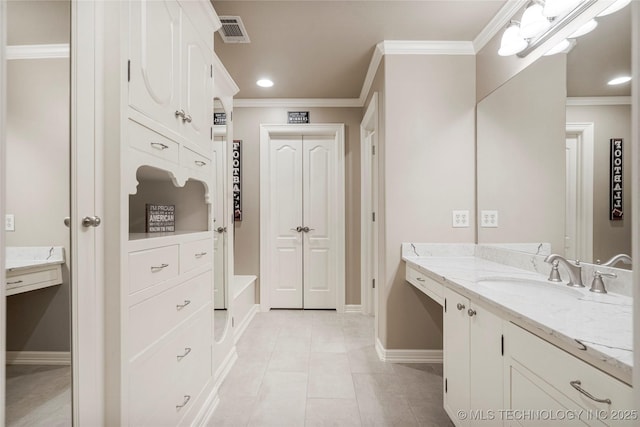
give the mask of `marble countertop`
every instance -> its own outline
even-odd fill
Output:
[[[562,346],[579,356],[586,353],[585,359],[597,360],[606,370],[627,383],[631,382],[633,360],[632,343],[632,297],[613,293],[597,294],[589,291],[590,279],[585,281],[586,288],[567,287],[565,283],[555,283],[547,281],[548,276],[536,271],[530,271],[479,257],[465,245],[462,252],[450,251],[444,256],[423,256],[423,253],[403,251],[403,260],[426,275],[452,289],[485,305],[543,338],[547,336],[551,342],[561,342]]]
[[[30,268],[61,264],[65,264],[64,248],[59,246],[49,246],[47,247],[6,247],[6,251],[5,268],[7,272],[16,272],[21,270],[25,270]]]

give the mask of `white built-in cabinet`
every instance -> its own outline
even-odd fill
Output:
[[[487,418],[469,421],[458,416],[459,410],[469,414],[471,410],[502,408],[503,396],[503,320],[485,308],[471,301],[448,288],[444,288],[445,303],[444,308],[444,336],[443,340],[444,356],[444,407],[451,419],[459,420],[459,425],[501,425],[500,421]]]
[[[139,1],[105,2],[104,42],[105,124],[104,183],[106,196],[104,225],[106,238],[105,255],[106,293],[105,297],[107,386],[105,408],[107,425],[190,425],[204,422],[215,406],[213,338],[214,275],[214,233],[212,225],[213,153],[213,35],[221,25],[209,1],[145,0]],[[146,233],[146,204],[175,205],[175,232]]]
[[[581,426],[636,426],[640,421],[640,415],[634,409],[632,387],[548,341],[516,324],[518,320],[490,309],[473,298],[462,294],[408,265],[406,272],[406,280],[443,305],[444,325],[443,349],[444,407],[455,426],[473,426],[477,425],[506,426],[572,425]]]

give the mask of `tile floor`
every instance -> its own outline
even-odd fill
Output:
[[[453,425],[442,408],[442,364],[396,364],[380,362],[374,348],[374,326],[372,317],[355,314],[338,315],[335,311],[295,311],[274,310],[257,314],[237,345],[238,359],[219,391],[220,403],[209,426],[277,426],[281,427],[312,426],[430,426],[446,427]]]
[[[71,426],[71,370],[69,366],[19,365],[6,365],[6,425],[10,427],[44,426],[48,427]]]

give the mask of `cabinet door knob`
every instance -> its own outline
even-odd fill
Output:
[[[457,309],[461,311],[465,309],[465,305],[460,303],[457,303]]]
[[[101,223],[101,218],[97,216],[87,216],[82,219],[82,225],[85,227],[98,227]]]
[[[185,120],[185,114],[184,110],[176,110],[175,113],[175,117],[179,117]]]
[[[183,121],[188,122],[186,123],[190,123],[192,122],[192,118],[191,116],[187,114],[183,119]]]
[[[476,311],[470,308],[467,312],[470,317],[471,317],[477,314]]]

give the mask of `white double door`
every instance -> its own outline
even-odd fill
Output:
[[[328,136],[272,136],[269,140],[269,200],[268,246],[270,299],[270,308],[291,308],[336,309],[336,286],[338,279],[338,258],[339,222],[345,220],[337,208],[336,195],[343,192],[338,191],[337,150],[335,138]]]

